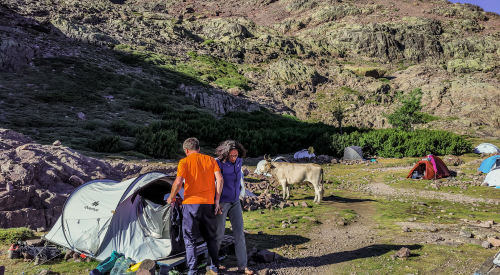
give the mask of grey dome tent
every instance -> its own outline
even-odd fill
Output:
[[[86,183],[75,190],[70,196],[63,207],[62,213],[54,226],[45,237],[47,241],[90,256],[102,261],[114,251],[121,253],[137,262],[147,259],[158,260],[184,251],[184,244],[182,238],[176,239],[175,231],[171,224],[171,206],[163,201],[164,195],[170,193],[171,185],[176,178],[158,172],[150,172],[137,177],[120,182],[109,180],[97,180]],[[183,189],[178,196],[183,198]]]
[[[474,153],[481,154],[496,154],[500,153],[500,149],[496,146],[492,144],[488,143],[481,143],[481,144],[474,148]]]
[[[351,147],[346,147],[344,150],[344,155],[343,159],[346,160],[361,160],[363,159],[363,155],[361,147],[355,146],[349,146]]]

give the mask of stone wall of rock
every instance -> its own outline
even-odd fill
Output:
[[[123,162],[109,162],[85,156],[69,148],[58,145],[40,145],[32,142],[30,138],[11,130],[0,129],[0,228],[5,228],[27,226],[34,229],[41,227],[50,228],[55,222],[61,213],[62,207],[68,197],[75,188],[86,182],[97,179],[109,179],[119,181],[127,177],[131,177],[151,171],[158,171],[167,173],[175,171],[175,167],[163,166],[156,166],[144,164],[130,164]]]
[[[245,99],[232,96],[223,91],[214,88],[210,89],[198,86],[188,86],[181,84],[178,89],[184,93],[188,97],[195,102],[199,104],[203,107],[213,110],[216,114],[224,114],[231,111],[244,111],[249,112],[261,110],[258,104]]]

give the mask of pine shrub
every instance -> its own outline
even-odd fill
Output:
[[[105,135],[101,136],[96,139],[89,142],[88,147],[95,151],[100,152],[118,152],[122,150],[123,148],[123,144],[120,138],[121,137],[117,135],[113,136],[108,135]]]

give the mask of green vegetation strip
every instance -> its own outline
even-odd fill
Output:
[[[33,231],[27,228],[23,227],[19,228],[14,228],[4,229],[0,228],[0,244],[2,244],[6,245],[11,244],[17,241],[24,241],[30,238],[34,237],[34,235]]]

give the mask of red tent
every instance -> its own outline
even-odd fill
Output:
[[[444,177],[450,176],[450,173],[445,163],[438,157],[431,154],[425,157],[416,164],[412,169],[406,178],[418,178],[430,180],[431,179],[436,179]],[[415,171],[416,171],[415,176],[413,176]]]

